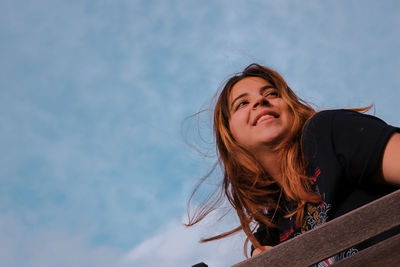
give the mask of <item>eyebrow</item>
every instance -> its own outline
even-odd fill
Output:
[[[236,101],[243,97],[248,95],[248,93],[244,93],[240,95],[233,100],[231,104],[230,110],[232,110],[234,105]]]
[[[247,96],[248,94],[249,93],[245,93],[241,94],[232,101],[230,109],[231,111],[236,101],[243,97]],[[259,90],[259,94],[262,95],[267,89],[274,88],[272,85],[268,85],[261,87]]]
[[[260,95],[262,95],[266,90],[271,88],[275,88],[275,87],[271,85],[268,85],[261,87],[259,91]]]

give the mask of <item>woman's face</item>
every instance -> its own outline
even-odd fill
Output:
[[[290,129],[293,121],[293,116],[287,104],[280,96],[279,92],[267,81],[259,77],[247,77],[236,83],[232,88],[228,102],[230,113],[230,118],[229,122],[230,130],[233,136],[238,143],[247,149],[255,152],[263,147],[277,144]]]

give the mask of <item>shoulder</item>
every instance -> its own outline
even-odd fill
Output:
[[[309,119],[308,123],[332,123],[334,119],[335,120],[339,119],[354,119],[366,117],[367,118],[376,119],[381,121],[379,118],[369,115],[352,110],[346,109],[335,109],[333,110],[325,110],[317,112],[316,114]]]
[[[333,153],[342,155],[348,152],[359,155],[361,151],[375,147],[379,144],[383,147],[388,138],[398,129],[385,123],[384,121],[374,116],[361,113],[357,111],[342,109],[336,110],[326,110],[317,113],[307,121],[304,127],[302,135],[302,143],[304,151],[306,155],[314,155],[318,151],[329,151]]]
[[[387,125],[384,121],[374,116],[358,112],[353,110],[343,109],[336,109],[334,110],[326,110],[318,112],[307,121],[304,127],[304,132],[314,131],[318,130],[325,131],[346,128],[351,128],[357,126],[364,125],[368,126],[369,125]]]
[[[335,109],[337,110],[325,110],[318,112],[311,117],[306,123],[305,125],[305,129],[311,128],[315,128],[317,126],[330,126],[332,123],[333,119],[339,115],[340,117],[342,114],[346,114],[349,112],[353,112],[349,110],[339,109]]]
[[[318,112],[315,114],[305,123],[303,132],[304,136],[302,137],[308,137],[309,135],[313,136],[316,134],[325,132],[329,131],[332,125],[332,123],[334,119],[338,114],[345,113],[348,111],[346,110],[340,109],[342,110],[326,110]]]

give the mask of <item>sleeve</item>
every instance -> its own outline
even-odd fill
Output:
[[[279,232],[277,228],[267,228],[264,224],[260,224],[260,225],[257,229],[254,235],[257,241],[263,246],[274,246],[278,244],[279,244]],[[251,256],[255,248],[253,245],[251,247]]]
[[[387,142],[394,132],[399,131],[399,129],[388,124],[376,117],[349,110],[339,110],[333,113],[331,124],[331,138],[334,151],[338,160],[342,166],[346,178],[351,180],[357,184],[359,184],[374,176],[381,167],[383,153]]]

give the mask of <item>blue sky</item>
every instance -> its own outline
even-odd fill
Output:
[[[297,93],[320,109],[364,106],[374,103],[376,115],[393,125],[400,125],[398,101],[400,97],[400,3],[396,1],[237,1],[122,1],[118,0],[80,1],[51,0],[21,1],[3,0],[0,6],[0,141],[0,225],[0,266],[159,266],[189,266],[203,260],[211,266],[225,266],[243,260],[242,249],[243,235],[205,245],[196,243],[200,237],[226,230],[225,226],[235,224],[235,217],[230,217],[223,223],[213,225],[213,218],[193,229],[183,228],[187,200],[197,180],[209,170],[213,159],[204,158],[186,144],[180,132],[184,119],[203,108],[207,108],[216,90],[228,76],[255,62],[277,69]],[[190,134],[194,122],[190,122],[183,127]],[[189,140],[200,146],[200,141],[189,134]],[[201,130],[210,141],[209,131],[205,127]],[[207,113],[201,116],[207,122]]]

